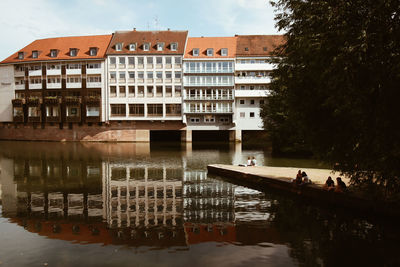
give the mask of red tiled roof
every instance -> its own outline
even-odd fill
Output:
[[[285,43],[285,37],[282,35],[236,35],[237,39],[236,56],[270,56],[274,49],[281,45]]]
[[[236,37],[192,37],[188,39],[187,46],[185,52],[184,58],[231,58],[235,57],[236,51]],[[207,48],[214,48],[214,56],[207,56]],[[228,48],[228,56],[222,56],[221,54],[221,48]],[[193,56],[193,49],[198,47],[199,51],[199,56]]]
[[[62,37],[56,38],[41,39],[33,42],[4,60],[0,64],[25,62],[40,61],[57,60],[94,59],[105,58],[105,53],[112,36],[113,35],[97,35],[95,36]],[[78,54],[72,58],[69,54],[70,48],[74,48],[78,49]],[[92,46],[98,48],[96,56],[90,56],[89,51]],[[58,51],[57,57],[50,57],[50,51],[54,49]],[[38,51],[39,53],[38,58],[32,58],[32,51]],[[24,59],[21,60],[17,58],[19,52],[24,52]]]
[[[107,55],[118,54],[181,54],[181,56],[184,52],[188,31],[138,31],[135,30],[131,31],[116,31],[113,35],[113,37],[107,50]],[[143,51],[143,43],[150,43],[150,47],[149,51]],[[122,51],[115,51],[115,45],[122,42]],[[157,43],[164,43],[164,47],[162,51],[157,51]],[[136,47],[135,51],[129,51],[129,44],[136,44]],[[171,50],[171,43],[177,43],[178,45],[176,51]]]

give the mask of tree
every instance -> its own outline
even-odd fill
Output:
[[[271,131],[274,142],[282,142],[281,146],[293,141],[302,144],[312,151],[315,156],[331,164],[333,168],[350,176],[353,184],[358,185],[372,184],[380,186],[390,193],[400,193],[400,104],[398,99],[400,95],[400,0],[332,0],[278,0],[270,2],[277,12],[275,19],[277,28],[286,32],[286,43],[275,51],[275,60],[279,67],[272,73],[271,96],[268,103],[263,108],[262,113],[265,128]]]

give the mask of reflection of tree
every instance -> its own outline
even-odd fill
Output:
[[[398,245],[393,242],[387,242],[384,237],[387,234],[397,237],[392,240],[399,239],[400,235],[399,229],[394,229],[379,221],[370,222],[364,219],[353,217],[355,216],[333,209],[319,208],[298,198],[287,198],[277,195],[273,195],[272,198],[278,200],[272,202],[271,209],[272,216],[271,225],[278,230],[282,238],[291,248],[290,255],[297,260],[301,266],[382,266],[382,262],[391,263],[400,263],[398,256]],[[386,226],[381,228],[382,223]]]

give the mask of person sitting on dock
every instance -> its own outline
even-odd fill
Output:
[[[247,164],[247,166],[252,166],[252,162],[251,157],[248,157]]]
[[[303,171],[302,174],[302,180],[303,184],[307,184],[311,183],[311,181],[306,173],[306,172]]]
[[[337,181],[337,185],[335,189],[335,192],[344,192],[347,188],[346,184],[342,181],[341,177],[337,177],[336,179]]]
[[[329,191],[334,190],[335,188],[335,184],[331,177],[332,176],[329,176],[324,185],[323,188]]]
[[[299,170],[294,181],[292,182],[294,182],[298,185],[301,185],[302,183],[302,175],[301,170]]]
[[[251,160],[251,166],[256,166],[256,160],[254,156],[253,156]]]

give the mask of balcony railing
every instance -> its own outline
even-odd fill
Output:
[[[44,99],[44,103],[47,105],[57,105],[61,103],[62,101],[60,97],[45,97]]]
[[[25,84],[16,84],[15,87],[16,90],[24,90],[25,88]]]
[[[81,102],[81,97],[77,96],[66,96],[65,99],[65,103],[68,104],[80,104]]]
[[[25,99],[12,99],[12,105],[15,107],[19,107],[23,106],[24,103],[25,105]]]
[[[42,89],[42,83],[29,83],[29,89]]]
[[[238,84],[268,84],[271,82],[271,78],[267,76],[243,76],[239,77],[235,77],[235,83]]]
[[[101,82],[87,82],[87,88],[101,88],[102,84]]]
[[[101,68],[87,68],[86,71],[87,74],[101,74],[102,70]]]
[[[101,101],[100,97],[92,96],[86,96],[85,99],[86,104],[92,106],[99,106],[101,102]]]
[[[61,88],[61,83],[47,83],[47,89],[57,89]]]
[[[26,104],[29,106],[38,106],[42,103],[42,99],[41,98],[31,97],[26,100]]]
[[[24,77],[25,76],[25,72],[23,71],[19,71],[15,70],[14,72],[14,76],[17,77]]]
[[[68,75],[73,74],[77,74],[75,75],[80,74],[82,73],[81,69],[66,69],[66,74]]]
[[[42,70],[40,69],[38,70],[29,70],[29,76],[41,76],[42,74]]]
[[[233,95],[227,96],[203,96],[187,95],[185,98],[185,100],[232,100],[234,99]]]
[[[187,73],[233,73],[235,69],[231,68],[213,69],[214,68],[197,69],[191,68],[184,68],[184,72]]]
[[[226,108],[222,109],[189,109],[184,112],[186,113],[233,113],[232,108]]]
[[[82,84],[82,82],[76,82],[70,83],[72,82],[67,82],[66,85],[67,88],[81,88]]]
[[[236,63],[235,66],[235,70],[238,71],[260,71],[265,70],[263,71],[268,71],[272,70],[276,68],[275,64],[265,63]]]
[[[22,115],[17,115],[13,117],[13,121],[16,122],[24,122],[24,116]]]
[[[28,116],[28,122],[41,122],[41,116]]]
[[[46,74],[49,75],[61,75],[61,69],[47,69]]]
[[[192,87],[196,87],[198,86],[202,87],[219,86],[234,86],[233,80],[232,82],[225,82],[227,83],[218,82],[212,83],[214,82],[184,82],[184,86]]]

